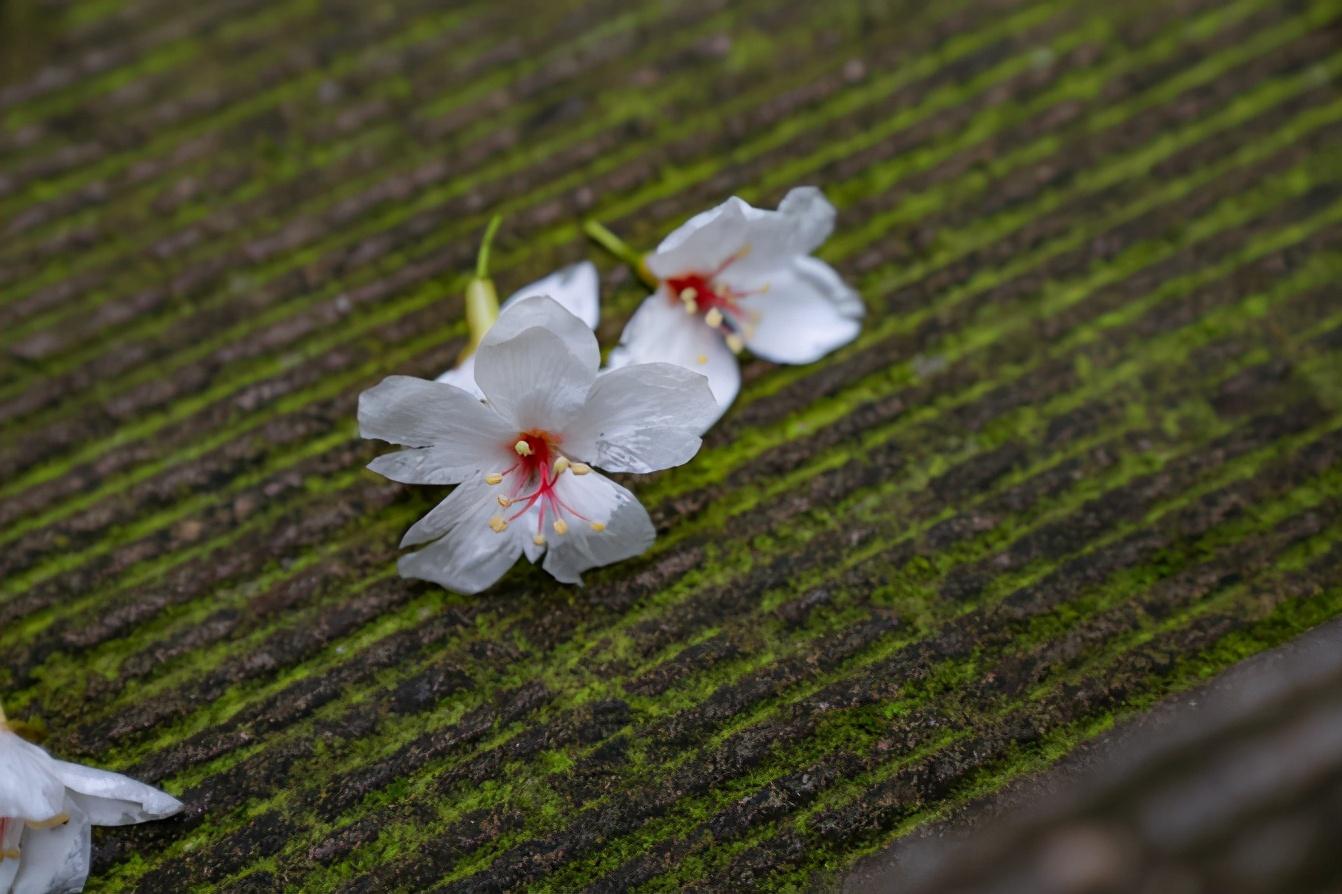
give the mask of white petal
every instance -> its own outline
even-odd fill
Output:
[[[619,346],[612,351],[609,363],[614,368],[643,363],[672,363],[706,376],[711,390],[718,405],[717,417],[732,403],[740,389],[740,373],[737,359],[726,345],[720,332],[708,326],[700,316],[685,313],[681,304],[673,301],[660,291],[646,299],[625,327]]]
[[[419,551],[404,557],[398,563],[398,569],[402,577],[431,581],[455,592],[469,595],[481,592],[496,583],[515,563],[523,548],[515,537],[496,534],[486,526],[477,531],[459,531],[455,536],[442,539]]]
[[[757,211],[739,197],[733,196],[718,206],[693,217],[670,234],[646,260],[649,268],[656,277],[662,278],[694,272],[711,273],[743,247],[747,239],[746,228],[747,216]]]
[[[512,340],[529,329],[538,328],[549,332],[562,342],[566,352],[577,358],[580,363],[595,370],[600,362],[599,346],[591,326],[549,297],[532,295],[509,303],[484,338],[477,352],[477,382],[487,394],[488,389],[479,379],[480,357],[487,349]]]
[[[583,261],[565,267],[520,289],[503,302],[500,310],[506,310],[525,298],[539,295],[548,296],[587,325],[588,329],[595,329],[599,321],[599,277],[597,269],[590,261]]]
[[[502,303],[501,310],[506,310],[526,298],[541,295],[550,297],[564,309],[575,316],[593,330],[599,322],[599,277],[596,267],[590,262],[585,261],[565,267],[519,290]],[[456,367],[441,374],[436,380],[466,390],[483,400],[484,396],[475,381],[475,354],[471,353]]]
[[[0,728],[0,816],[37,821],[43,821],[59,814],[65,799],[65,788],[54,768],[55,761],[42,749],[27,742],[14,733]]]
[[[580,584],[582,571],[639,555],[655,541],[655,530],[646,511],[631,492],[594,471],[584,476],[562,475],[556,487],[560,499],[575,513],[587,517],[576,524],[571,521],[564,535],[550,534],[543,568],[561,582]],[[606,527],[600,532],[592,530],[591,522],[600,522]]]
[[[475,353],[471,352],[459,365],[439,375],[435,381],[453,386],[472,394],[479,400],[483,401],[484,397],[475,380]]]
[[[684,367],[666,362],[630,365],[600,373],[589,395],[587,404],[566,431],[563,444],[565,454],[592,462],[608,471],[645,473],[680,465],[692,458],[702,444],[699,435],[719,416],[719,408],[705,376]]]
[[[469,594],[480,592],[495,583],[514,564],[521,553],[523,532],[515,525],[498,534],[488,526],[489,518],[501,512],[495,500],[500,488],[473,481],[462,485],[407,533],[401,545],[411,545],[426,542],[436,535],[441,538],[424,549],[404,557],[397,563],[401,576],[432,581],[454,591]]]
[[[543,529],[543,525],[538,524],[539,518],[539,507],[533,507],[524,516],[513,523],[513,528],[523,535],[517,538],[524,555],[530,563],[534,564],[542,559],[546,551],[546,545],[534,543],[533,534]]]
[[[56,772],[93,825],[116,826],[161,819],[175,814],[183,810],[183,804],[169,794],[123,775],[63,761],[55,760]]]
[[[797,258],[772,279],[767,292],[747,296],[738,302],[752,315],[744,329],[745,343],[752,353],[778,363],[801,364],[812,362],[854,339],[859,334],[865,309],[860,297],[848,287],[829,265],[813,258]]]
[[[544,546],[533,542],[534,533],[544,533],[538,504],[528,509],[502,532],[494,532],[487,524],[494,516],[510,518],[523,507],[517,505],[506,510],[496,502],[500,496],[515,498],[524,493],[531,493],[537,486],[535,479],[525,480],[518,475],[508,475],[500,485],[490,485],[482,479],[467,481],[457,488],[406,532],[400,544],[403,548],[453,536],[475,537],[482,526],[488,528],[491,536],[483,541],[487,544],[508,544],[514,542],[530,561],[535,562],[544,554]],[[513,557],[510,563],[516,561],[516,550],[510,553]]]
[[[459,525],[484,525],[498,510],[496,498],[507,485],[491,486],[480,478],[468,481],[455,488],[449,495],[410,528],[402,538],[401,547],[414,546],[441,538]]]
[[[89,820],[73,800],[66,798],[62,809],[70,816],[67,823],[47,829],[26,828],[21,841],[22,856],[20,868],[13,885],[13,894],[73,894],[82,890],[89,872],[91,844]]]
[[[718,208],[696,217],[669,236],[648,260],[649,267],[656,276],[664,277],[691,272],[710,274],[726,263],[724,275],[730,274],[733,282],[745,288],[753,288],[760,277],[767,277],[794,258],[808,255],[828,238],[834,227],[835,209],[817,188],[808,186],[795,188],[786,195],[776,211],[755,208],[735,196]]]
[[[723,271],[720,280],[746,291],[758,288],[796,260],[807,256],[826,240],[834,228],[835,209],[815,187],[798,187],[788,193],[776,212],[758,211],[747,221],[745,242],[748,248],[740,258],[731,262]]]
[[[580,410],[595,379],[599,359],[594,335],[573,316],[561,311],[583,329],[591,345],[590,356],[580,357],[569,350],[570,341],[545,328],[528,328],[502,342],[490,343],[490,339],[503,323],[503,316],[477,352],[476,379],[489,404],[499,415],[513,422],[514,432],[538,429],[555,432],[562,431],[570,418]],[[516,306],[521,309],[541,300],[557,308],[549,299],[528,299]]]
[[[411,448],[378,457],[368,465],[369,469],[401,483],[442,485],[468,481],[481,477],[489,471],[503,469],[517,435],[514,429],[505,429],[487,449],[478,449],[465,453],[454,447],[437,447]]]
[[[459,468],[463,477],[497,451],[498,444],[512,433],[511,428],[472,394],[445,384],[407,376],[391,376],[360,395],[358,413],[361,435],[413,447],[435,446],[453,448],[460,456]]]

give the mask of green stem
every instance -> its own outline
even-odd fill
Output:
[[[477,257],[476,279],[488,279],[488,270],[491,247],[496,233],[501,223],[501,215],[495,214],[490,220],[483,235]]]
[[[656,290],[660,285],[660,281],[647,266],[645,256],[637,251],[598,221],[590,219],[583,223],[583,229],[586,235],[617,258],[628,264],[644,283],[650,288]]]
[[[459,364],[477,349],[482,339],[499,317],[499,304],[495,287],[488,274],[491,245],[501,222],[501,216],[496,214],[490,220],[483,235],[478,253],[475,277],[468,282],[465,295],[465,310],[470,339],[458,359]]]

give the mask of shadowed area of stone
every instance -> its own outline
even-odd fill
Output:
[[[0,0],[0,692],[11,717],[47,727],[57,755],[136,775],[183,798],[182,817],[96,833],[92,889],[148,891],[793,890],[840,884],[854,863],[1057,762],[1124,719],[1342,614],[1342,4],[1335,0],[946,0],[595,2],[216,0]],[[363,468],[386,447],[357,438],[356,395],[391,373],[436,377],[464,346],[463,292],[486,221],[504,215],[491,267],[502,295],[585,256],[602,266],[601,343],[612,346],[646,291],[584,241],[580,222],[594,216],[641,248],[732,193],[767,207],[802,183],[820,185],[839,210],[836,234],[819,250],[867,303],[859,339],[815,364],[791,368],[745,358],[741,395],[688,466],[624,481],[650,509],[659,537],[645,556],[587,574],[583,589],[564,587],[525,564],[478,597],[396,577],[399,538],[446,490],[395,485]]]
[[[1141,891],[1235,892],[1332,891],[1342,882],[1335,832],[1342,817],[1342,623],[1334,621],[1279,648],[1243,662],[1208,685],[1176,697],[1069,755],[1059,767],[1013,785],[984,804],[967,805],[964,819],[943,829],[923,831],[859,866],[845,884],[847,890],[897,889],[912,892],[1029,892],[1059,894]]]

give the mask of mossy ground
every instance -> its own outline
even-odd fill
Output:
[[[101,2],[60,7],[30,0],[0,5],[0,572],[0,682],[10,714],[45,722],[59,754],[137,773],[184,797],[183,819],[98,833],[92,890],[797,890],[832,881],[861,855],[1055,760],[1121,718],[1342,612],[1342,168],[1342,4],[1331,0],[1093,4],[1072,2],[551,4]],[[437,374],[462,346],[461,292],[484,221],[505,214],[494,270],[503,291],[589,253],[578,224],[592,214],[643,246],[728,193],[769,204],[797,182],[820,184],[840,209],[838,232],[821,253],[861,290],[870,314],[857,342],[806,368],[746,361],[744,392],[689,466],[631,481],[661,535],[650,553],[564,589],[528,567],[472,599],[395,577],[396,539],[441,493],[391,485],[362,469],[378,448],[355,437],[354,397],[386,373]],[[626,271],[605,265],[601,338],[610,345],[643,295]]]

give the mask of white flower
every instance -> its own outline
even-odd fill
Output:
[[[21,738],[6,726],[0,710],[0,894],[44,894],[82,891],[90,867],[90,825],[115,826],[165,818],[179,812],[184,806],[173,797],[121,775],[61,761]]]
[[[776,211],[756,209],[737,197],[694,217],[670,234],[644,262],[661,284],[632,317],[609,361],[613,368],[631,363],[670,362],[705,373],[722,411],[732,402],[740,388],[740,373],[734,354],[746,348],[756,355],[777,363],[800,364],[812,362],[858,336],[864,311],[863,301],[828,264],[809,256],[832,232],[835,209],[814,186],[791,189]]]
[[[562,582],[579,583],[582,571],[642,553],[656,536],[647,513],[630,492],[593,470],[594,465],[613,472],[648,472],[683,464],[699,450],[700,434],[718,410],[704,376],[667,364],[634,365],[600,373],[597,341],[589,326],[549,298],[526,297],[504,311],[478,347],[475,374],[483,403],[471,392],[442,383],[395,375],[360,395],[359,418],[362,434],[411,448],[377,458],[368,468],[402,483],[460,485],[404,535],[402,546],[430,544],[399,561],[401,575],[433,581],[458,592],[475,593],[491,586],[523,553]]]
[[[500,313],[524,298],[539,295],[548,295],[594,330],[599,321],[599,279],[597,269],[591,262],[583,261],[563,268],[518,290],[501,305]],[[475,380],[475,353],[473,352],[455,367],[438,376],[437,380],[474,393],[478,398],[483,399]]]

